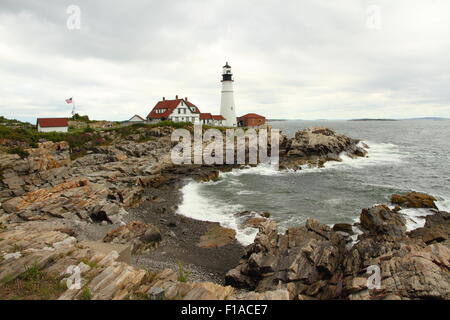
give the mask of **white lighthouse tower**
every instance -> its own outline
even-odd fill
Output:
[[[221,104],[220,111],[221,115],[225,118],[224,125],[227,126],[232,127],[237,125],[235,108],[233,86],[234,81],[232,77],[231,67],[227,63],[223,68],[222,79]]]

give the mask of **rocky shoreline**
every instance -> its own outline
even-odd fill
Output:
[[[352,225],[341,224],[330,227],[311,219],[303,226],[290,228],[283,234],[278,234],[276,223],[268,219],[260,223],[260,230],[253,244],[248,247],[238,266],[227,273],[226,283],[238,287],[263,292],[274,288],[287,290],[291,299],[305,300],[316,299],[348,299],[352,300],[387,299],[450,299],[450,214],[433,209],[435,199],[430,196],[413,192],[402,196],[394,194],[391,200],[395,204],[397,198],[403,198],[407,207],[414,202],[414,208],[431,208],[432,214],[425,217],[425,226],[407,233],[406,220],[401,207],[391,209],[385,205],[378,205],[361,211],[359,222]],[[379,287],[371,288],[371,268],[379,270]],[[352,245],[351,237],[355,227],[362,231],[356,244]]]
[[[379,207],[362,210],[360,225],[336,225],[332,228],[309,219],[305,226],[290,229],[283,235],[278,235],[275,223],[266,214],[244,213],[242,221],[248,226],[259,228],[259,232],[253,244],[245,248],[236,241],[233,230],[220,227],[217,223],[195,220],[175,214],[181,199],[180,188],[190,179],[205,181],[217,179],[220,171],[227,171],[241,166],[207,166],[193,165],[173,166],[170,160],[172,127],[151,128],[137,128],[126,135],[110,131],[101,131],[101,138],[111,142],[105,145],[94,145],[82,156],[74,159],[66,142],[42,142],[35,148],[25,149],[29,155],[25,160],[15,154],[0,153],[0,203],[0,299],[17,298],[17,288],[28,288],[32,273],[35,290],[18,298],[82,299],[302,299],[449,298],[448,214],[441,212],[428,216],[424,228],[407,233],[401,215],[401,206],[434,206],[433,199],[418,194],[393,197],[392,202],[398,204],[399,208]],[[351,157],[366,157],[368,151],[356,140],[337,134],[326,128],[310,128],[298,132],[292,140],[282,135],[280,142],[280,169],[300,170],[305,166],[322,166],[327,161],[339,161],[342,152]],[[388,287],[383,292],[368,290],[365,285],[365,269],[374,262],[379,264]],[[66,284],[72,267],[78,267],[81,283],[79,287],[68,289]],[[350,246],[353,227],[362,230],[357,245]],[[51,292],[43,297],[40,291]]]

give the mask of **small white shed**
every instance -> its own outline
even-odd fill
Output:
[[[68,132],[68,122],[67,118],[38,118],[37,121],[37,126],[38,132]]]

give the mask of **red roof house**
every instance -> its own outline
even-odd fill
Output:
[[[154,121],[169,120],[177,122],[188,122],[199,123],[200,119],[200,111],[198,107],[189,101],[188,101],[187,97],[183,99],[179,99],[177,95],[174,100],[166,100],[163,96],[163,99],[156,104],[146,118],[150,121]]]
[[[237,120],[238,126],[243,127],[248,127],[259,126],[265,124],[266,120],[266,118],[260,115],[253,113],[249,113],[247,114],[237,118]]]
[[[61,132],[67,132],[68,130],[68,122],[67,118],[38,118],[37,121],[37,128],[39,132],[50,132],[54,131]]]
[[[200,120],[202,124],[206,124],[217,125],[219,126],[223,125],[223,121],[226,119],[221,115],[213,115],[210,113],[201,113],[200,116]]]

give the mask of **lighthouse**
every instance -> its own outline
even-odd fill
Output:
[[[226,66],[223,66],[222,80],[221,103],[220,111],[221,115],[225,118],[224,125],[231,127],[238,125],[237,124],[234,99],[233,84],[234,81],[232,75],[231,66],[229,66],[227,61]]]

